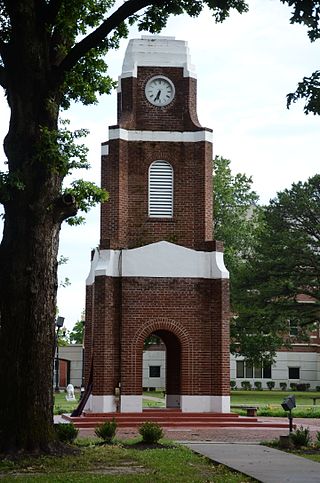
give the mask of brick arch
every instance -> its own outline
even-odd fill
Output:
[[[194,372],[193,368],[194,350],[192,338],[186,328],[181,324],[174,320],[163,318],[158,318],[153,320],[144,322],[136,331],[132,338],[130,359],[134,384],[136,388],[142,386],[142,357],[144,340],[150,335],[155,332],[165,331],[174,335],[180,343],[181,347],[181,372],[180,376],[181,380],[181,389],[183,393],[188,387],[188,393],[192,395],[194,384]]]

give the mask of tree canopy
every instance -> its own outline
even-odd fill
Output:
[[[214,237],[219,240],[223,240],[224,244],[225,263],[230,273],[231,277],[236,276],[237,271],[254,248],[260,224],[259,219],[259,208],[257,204],[259,197],[252,188],[252,178],[242,173],[232,174],[230,164],[230,160],[217,156],[214,161],[213,168],[213,191],[214,207],[213,211],[214,233]]]
[[[85,324],[84,315],[83,313],[82,319],[77,321],[74,326],[72,330],[69,334],[69,339],[71,344],[82,344],[83,342],[84,328]]]
[[[289,21],[293,24],[296,23],[301,24],[306,26],[308,30],[308,35],[311,41],[314,42],[320,38],[320,0],[281,0],[282,3],[287,4],[292,8],[292,15]],[[307,114],[311,113],[319,115],[320,113],[320,71],[317,70],[310,75],[304,77],[302,81],[298,83],[298,86],[295,92],[288,94],[287,99],[287,107],[289,108],[291,104],[300,99],[305,99],[304,112]]]
[[[290,321],[298,324],[300,338],[307,336],[314,323],[320,322],[320,175],[315,175],[305,182],[294,183],[291,188],[283,191],[263,209],[264,223],[255,249],[249,257],[236,280],[234,307],[236,315],[231,326],[234,343],[233,350],[236,354],[239,349],[241,354],[256,363],[260,360],[272,361],[278,348],[282,346],[288,334]]]

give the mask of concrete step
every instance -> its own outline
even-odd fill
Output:
[[[146,421],[150,421],[155,422],[166,428],[185,428],[190,427],[199,428],[228,427],[265,428],[287,428],[288,424],[284,423],[268,422],[261,422],[255,417],[242,417],[236,414],[228,413],[183,413],[180,411],[170,411],[148,410],[141,413],[87,413],[79,417],[72,417],[67,415],[63,415],[64,419],[74,423],[77,428],[94,428],[99,425],[114,418],[116,420],[118,427],[126,427],[128,428],[137,427]]]

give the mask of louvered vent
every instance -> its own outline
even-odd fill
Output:
[[[159,160],[152,163],[149,169],[149,217],[170,218],[173,216],[173,167],[166,161]]]

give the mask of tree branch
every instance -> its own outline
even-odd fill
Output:
[[[56,222],[61,222],[68,218],[76,215],[78,211],[78,207],[74,197],[70,194],[65,194],[55,200],[53,207],[53,215]]]
[[[69,53],[61,63],[58,69],[58,73],[63,74],[73,68],[81,57],[82,57],[93,48],[97,47],[108,35],[114,29],[122,22],[129,17],[148,5],[162,3],[159,1],[152,2],[149,0],[128,0],[95,30],[73,47]]]

